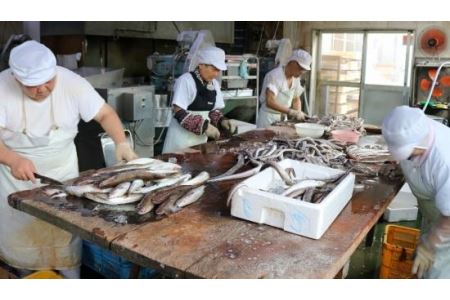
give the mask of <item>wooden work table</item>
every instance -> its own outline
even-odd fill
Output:
[[[303,237],[269,226],[256,224],[232,217],[225,203],[229,189],[236,183],[233,181],[208,184],[204,195],[200,201],[187,207],[180,212],[158,221],[122,225],[106,221],[98,216],[85,215],[79,210],[68,209],[66,203],[49,204],[38,195],[39,190],[18,192],[10,196],[9,203],[14,207],[71,232],[110,250],[139,265],[161,269],[175,277],[226,278],[333,278],[345,264],[369,231],[376,223],[400,188],[402,182],[380,182],[361,192],[356,193],[319,241]],[[203,170],[209,171],[212,177],[223,173],[235,163],[235,156],[231,154],[220,154],[222,149],[234,147],[245,141],[269,141],[274,135],[273,131],[260,130],[249,132],[224,142],[206,144],[195,147],[198,151],[191,153],[177,154],[178,163],[182,166],[184,171],[195,174]],[[163,159],[175,155],[163,155]],[[90,200],[78,199],[80,203]]]

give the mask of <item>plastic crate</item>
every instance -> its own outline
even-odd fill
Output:
[[[130,273],[133,267],[133,263],[119,256],[112,253],[112,252],[87,241],[83,241],[83,246],[82,263],[88,267],[106,278],[113,279],[125,279],[130,278]],[[158,273],[155,269],[141,267],[138,276],[141,279],[147,279],[156,277]]]
[[[394,225],[387,225],[385,229],[384,237],[383,241],[382,262],[380,270],[380,278],[390,278],[403,279],[416,278],[415,274],[411,273],[413,262],[414,251],[415,251],[420,235],[420,230],[413,228]]]

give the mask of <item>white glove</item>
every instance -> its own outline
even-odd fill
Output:
[[[126,162],[139,158],[137,154],[132,150],[128,142],[121,142],[123,143],[116,144],[115,154],[117,162],[119,163],[125,160]]]
[[[221,121],[221,126],[231,134],[233,134],[235,133],[237,128],[235,123],[231,120],[227,119],[225,119]]]
[[[430,269],[434,261],[435,257],[434,253],[430,250],[426,248],[426,246],[421,243],[417,246],[416,253],[416,255],[414,261],[412,269],[412,274],[417,274],[418,278],[423,278],[424,274]]]
[[[215,139],[213,140],[218,140],[220,136],[220,133],[218,129],[214,126],[210,124],[209,123],[205,133],[209,138]]]
[[[293,109],[289,109],[288,114],[289,117],[298,121],[302,121],[305,120],[305,115],[302,111]]]

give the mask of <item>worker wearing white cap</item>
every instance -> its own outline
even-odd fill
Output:
[[[420,241],[417,247],[412,271],[417,274],[419,278],[450,278],[450,149],[450,128],[430,119],[419,109],[406,106],[401,106],[392,110],[385,118],[383,122],[382,132],[392,155],[399,162],[407,182],[410,186],[413,193],[417,198],[420,210],[423,217]]]
[[[35,41],[28,41],[12,49],[9,60],[10,68],[0,73],[0,253],[0,258],[13,267],[23,271],[56,269],[61,271],[66,277],[79,277],[79,270],[81,254],[81,242],[80,238],[20,211],[14,209],[8,205],[7,198],[9,194],[22,190],[32,189],[38,187],[34,173],[42,174],[62,181],[70,179],[78,176],[78,163],[74,140],[80,118],[87,122],[93,119],[99,122],[116,143],[116,155],[118,160],[130,160],[138,157],[126,142],[122,125],[116,113],[99,95],[87,81],[71,71],[56,65],[56,59],[50,49]]]
[[[199,51],[198,58],[197,57],[198,65],[195,70],[184,74],[177,79],[174,86],[174,91],[172,104],[174,115],[171,121],[164,144],[163,153],[174,152],[178,150],[201,144],[207,142],[208,137],[216,140],[220,138],[221,132],[231,134],[235,132],[236,126],[233,121],[225,118],[219,110],[225,107],[219,83],[216,79],[222,71],[227,69],[225,62],[225,53],[222,49],[215,47],[209,46]]]
[[[265,128],[278,121],[284,121],[284,117],[286,116],[297,121],[301,121],[305,119],[305,115],[302,111],[300,97],[304,90],[300,82],[301,75],[309,71],[312,59],[310,54],[303,50],[295,50],[289,58],[286,66],[280,66],[267,73],[264,80],[261,92],[260,101],[261,106],[258,113],[257,127]]]

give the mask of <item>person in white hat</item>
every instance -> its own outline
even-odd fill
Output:
[[[406,106],[399,106],[394,109],[385,117],[382,127],[382,132],[392,156],[399,162],[406,180],[417,199],[422,216],[422,227],[420,241],[417,247],[412,271],[417,274],[419,278],[450,278],[450,148],[450,128],[429,118],[419,109]]]
[[[312,59],[310,54],[303,50],[295,50],[289,58],[286,65],[281,65],[266,74],[264,79],[260,97],[260,106],[257,122],[257,127],[261,128],[265,128],[278,121],[284,121],[285,116],[296,121],[303,121],[305,118],[301,105],[300,97],[304,90],[300,83],[300,79],[303,74],[309,71]]]
[[[126,141],[122,125],[115,111],[108,105],[85,79],[66,69],[56,65],[56,58],[50,49],[35,41],[28,41],[12,49],[9,61],[10,68],[0,73],[0,249],[0,258],[10,265],[20,270],[24,274],[30,270],[45,270],[52,269],[59,270],[67,277],[79,277],[79,270],[81,254],[81,242],[80,238],[20,211],[14,209],[8,205],[7,198],[9,194],[22,190],[32,189],[39,186],[33,173],[39,173],[62,181],[70,179],[78,176],[78,163],[74,140],[80,118],[87,122],[93,119],[99,123],[116,143],[116,154],[118,161],[138,158]]]
[[[208,46],[201,50],[198,55],[198,65],[194,71],[186,73],[179,77],[175,83],[172,104],[174,114],[170,124],[164,144],[163,153],[174,152],[178,150],[201,144],[207,142],[208,137],[216,140],[220,138],[221,132],[231,134],[235,132],[236,126],[232,120],[227,120],[219,110],[225,106],[219,83],[216,79],[222,71],[227,69],[225,62],[225,52],[221,49],[216,47]]]

